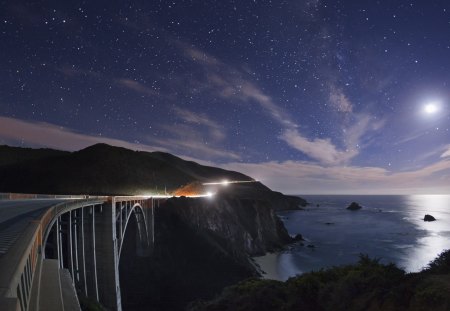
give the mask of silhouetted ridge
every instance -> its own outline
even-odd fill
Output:
[[[244,180],[249,181],[253,179],[241,173],[203,165],[190,161],[186,161],[168,153],[135,151],[120,147],[111,146],[106,144],[96,144],[75,152],[66,152],[47,149],[39,150],[24,148],[13,148],[4,146],[0,147],[0,155],[2,159],[21,159],[20,161],[2,160],[6,164],[0,167],[0,192],[13,192],[67,194],[86,194],[127,195],[170,192],[192,183],[201,183],[209,181],[232,180]],[[263,199],[270,201],[276,209],[296,208],[306,202],[299,198],[286,200],[282,194],[274,192],[259,182],[234,185],[231,190],[221,189],[225,191],[230,191],[243,197]]]
[[[27,161],[38,160],[43,158],[47,158],[59,156],[68,154],[69,152],[45,148],[37,149],[28,148],[14,147],[4,145],[0,145],[0,166],[4,166]]]

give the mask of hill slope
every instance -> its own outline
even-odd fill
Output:
[[[12,147],[5,145],[0,145],[0,167],[3,166],[23,162],[32,160],[36,160],[45,158],[49,158],[57,156],[66,155],[70,153],[68,152],[62,151],[44,148],[44,149],[21,148],[17,147]]]
[[[158,187],[161,192],[166,186],[168,191],[173,190],[193,181],[200,181],[212,178],[226,178],[244,180],[252,180],[248,176],[238,173],[211,167],[202,166],[193,162],[186,161],[169,154],[158,152],[151,153],[135,151],[103,144],[97,144],[79,151],[71,153],[48,150],[44,152],[38,150],[8,147],[4,150],[0,150],[0,158],[4,164],[0,166],[0,191],[9,192],[51,193],[66,194],[141,194],[150,191],[154,192]]]
[[[204,166],[191,161],[187,161],[167,153],[134,151],[119,147],[115,147],[104,144],[97,144],[76,152],[66,152],[48,149],[34,149],[2,146],[0,150],[0,192],[13,192],[51,194],[131,195],[171,192],[192,183],[199,183],[210,181],[231,180],[252,181],[253,179],[243,174],[214,167]],[[262,199],[270,201],[276,209],[299,208],[297,206],[307,204],[303,199],[284,196],[271,190],[259,182],[233,185],[232,191],[246,197]]]

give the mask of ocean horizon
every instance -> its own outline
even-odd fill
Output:
[[[299,195],[310,203],[304,210],[286,211],[277,213],[291,235],[302,234],[304,241],[293,244],[283,251],[253,258],[265,273],[264,278],[285,280],[290,277],[308,272],[345,264],[355,264],[362,253],[378,259],[383,263],[393,263],[408,272],[418,272],[424,268],[443,251],[450,248],[450,195],[340,195]],[[361,210],[351,212],[345,208],[353,201],[363,206]],[[436,221],[426,223],[423,219],[426,213],[435,217]]]

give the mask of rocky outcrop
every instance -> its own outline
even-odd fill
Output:
[[[427,222],[435,221],[436,220],[435,217],[434,217],[431,215],[427,214],[425,215],[423,220]]]
[[[164,205],[164,209],[177,215],[187,224],[195,230],[208,234],[218,235],[217,236],[226,240],[233,252],[240,252],[247,255],[261,255],[269,251],[273,251],[280,248],[293,240],[276,214],[269,202],[262,200],[242,198],[226,194],[222,194],[211,198],[195,199],[182,197],[170,199]]]
[[[358,210],[362,208],[362,206],[356,202],[353,202],[345,209],[349,210],[354,211]]]
[[[155,209],[155,248],[151,258],[128,257],[136,251],[126,249],[122,252],[121,265],[122,302],[125,309],[172,310],[183,310],[190,301],[201,298],[210,299],[225,287],[248,278],[260,276],[250,259],[249,255],[258,255],[275,250],[294,240],[289,235],[268,201],[240,197],[229,193],[222,193],[210,198],[171,198]],[[131,231],[126,235],[130,240],[136,237],[135,233]],[[128,247],[136,244],[133,239],[125,242]]]
[[[249,183],[237,184],[229,185],[228,187],[219,189],[220,193],[233,195],[245,199],[249,199],[254,200],[265,201],[269,203],[273,210],[277,211],[290,210],[298,210],[303,208],[308,205],[307,201],[301,197],[289,195],[285,195],[279,192],[273,191],[258,181],[254,183]]]

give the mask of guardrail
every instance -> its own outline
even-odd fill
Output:
[[[0,193],[0,200],[10,200],[31,199],[91,199],[102,198],[106,196],[81,195],[68,195],[46,194],[36,194],[16,193]]]
[[[42,258],[44,239],[50,230],[49,226],[54,220],[54,218],[67,211],[89,205],[94,204],[102,204],[106,199],[106,197],[98,197],[91,199],[84,199],[60,203],[50,207],[39,219],[31,222],[5,255],[0,258],[0,306],[8,310],[27,310],[29,307],[33,281],[36,274],[36,270],[38,258]]]

